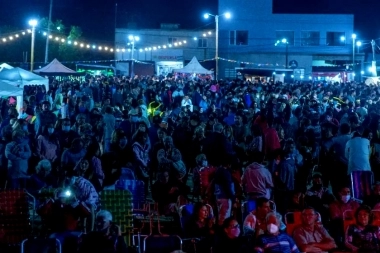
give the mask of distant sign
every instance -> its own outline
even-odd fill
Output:
[[[158,60],[176,60],[174,61],[182,60],[183,58],[183,56],[172,56],[166,55],[168,56],[161,55],[156,56],[152,57],[155,58]]]
[[[298,62],[294,60],[291,60],[289,63],[289,68],[296,69],[298,66]]]

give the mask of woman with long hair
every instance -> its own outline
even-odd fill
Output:
[[[79,162],[76,166],[75,171],[79,177],[81,176],[90,181],[94,186],[97,192],[102,190],[104,178],[105,178],[104,173],[102,167],[101,160],[99,159],[100,155],[100,147],[98,143],[94,141],[92,141],[87,148],[87,151],[85,155]]]
[[[53,164],[57,163],[59,159],[60,152],[59,141],[56,135],[55,134],[55,130],[53,124],[48,124],[43,130],[42,134],[38,136],[37,141],[36,150],[37,156],[38,156],[40,160],[45,159],[49,161]]]

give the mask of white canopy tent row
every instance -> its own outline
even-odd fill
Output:
[[[190,62],[184,67],[181,69],[174,69],[174,72],[180,73],[199,74],[213,74],[213,71],[208,70],[201,65],[195,56],[194,56]]]
[[[17,96],[17,109],[21,109],[23,106],[23,87],[26,85],[44,85],[47,92],[49,89],[49,79],[45,78],[23,69],[17,67],[15,68],[7,64],[3,64],[0,66],[6,66],[0,69],[0,89],[4,89],[2,87],[6,85],[10,85],[21,90],[21,94],[17,89],[12,90],[9,88],[7,93],[6,91],[7,96]]]

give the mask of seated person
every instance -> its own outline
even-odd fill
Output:
[[[358,208],[355,213],[356,224],[350,225],[347,229],[345,237],[345,246],[354,252],[371,252],[375,253],[380,251],[380,238],[379,240],[380,231],[379,227],[371,225],[372,216],[371,209],[367,206],[362,205]]]
[[[51,164],[49,160],[44,159],[39,162],[36,167],[36,172],[30,176],[30,177],[27,182],[27,186],[26,188],[28,192],[34,196],[37,196],[39,192],[42,188],[50,188],[48,187],[54,188],[58,187],[58,178],[55,177],[51,174],[52,168]]]
[[[269,213],[266,218],[266,222],[267,226],[265,233],[259,236],[257,240],[256,246],[252,252],[259,253],[280,253],[287,252],[298,253],[300,252],[292,238],[288,234],[281,232],[279,228],[281,223],[281,215],[274,213]]]
[[[329,206],[335,199],[334,195],[332,193],[327,187],[323,187],[322,175],[319,173],[314,173],[313,177],[312,178],[312,187],[307,190],[305,194],[305,201],[308,206],[313,207],[316,211],[320,213],[322,217],[322,220],[328,220],[328,214]]]
[[[158,210],[161,215],[166,215],[177,212],[176,209],[177,208],[176,204],[180,196],[185,196],[187,192],[185,188],[187,187],[182,183],[177,180],[169,179],[169,172],[165,171],[159,174],[159,179],[153,184],[152,189],[152,197],[154,201],[158,204]]]
[[[339,198],[330,204],[329,208],[330,216],[330,232],[335,241],[338,245],[338,247],[343,246],[342,238],[344,237],[343,224],[343,215],[345,211],[352,211],[353,214],[359,206],[359,203],[351,199],[351,192],[349,187],[344,187],[340,188],[339,194]]]
[[[322,225],[317,223],[317,214],[314,209],[310,207],[303,210],[302,215],[302,225],[296,228],[293,233],[293,237],[297,245],[302,252],[326,252],[336,248],[337,247],[334,240],[328,233],[326,229]]]
[[[371,195],[364,198],[363,204],[369,206],[370,208],[378,210],[380,208],[375,208],[376,205],[380,204],[380,182],[376,182],[373,187],[373,191],[372,191]]]
[[[256,200],[256,210],[254,210],[248,214],[243,223],[244,234],[247,235],[254,235],[254,237],[257,237],[265,232],[267,226],[266,221],[266,217],[269,212],[271,212],[270,205],[270,203],[268,199],[264,197],[261,197]],[[280,230],[285,230],[286,228],[285,224],[281,222]]]
[[[46,221],[47,228],[53,232],[53,237],[59,239],[62,243],[64,239],[68,236],[72,235],[79,236],[80,232],[76,232],[78,228],[78,223],[80,218],[88,217],[91,213],[89,209],[86,204],[78,200],[73,193],[63,189],[58,189],[56,193],[55,199],[50,199],[40,207],[37,211],[41,218]]]
[[[245,239],[240,236],[240,226],[236,220],[232,217],[228,217],[230,218],[225,219],[222,226],[222,230],[220,235],[216,237],[215,244],[212,251],[214,253],[223,253],[227,252],[242,253],[246,253],[251,252]]]
[[[112,215],[109,211],[101,210],[96,215],[96,231],[93,231],[84,236],[82,243],[79,249],[79,253],[95,252],[100,253],[127,253],[127,247],[123,237],[121,234],[120,228],[116,225],[112,223]]]
[[[196,248],[197,246],[197,251],[202,252],[209,252],[212,245],[212,239],[215,233],[215,218],[209,212],[208,207],[204,204],[200,203],[196,203],[193,209],[193,213],[189,219],[188,219],[184,225],[184,234],[185,238],[198,238],[201,240],[197,243]]]
[[[99,196],[95,188],[91,182],[81,176],[69,176],[66,180],[65,185],[74,193],[78,200],[84,202],[89,207],[94,210],[98,209],[97,208],[97,205],[99,201]]]

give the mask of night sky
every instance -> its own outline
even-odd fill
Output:
[[[159,28],[159,23],[180,23],[182,28],[197,29],[207,26],[207,21],[202,19],[202,14],[207,11],[213,13],[217,12],[217,0],[122,0],[54,0],[53,19],[61,19],[66,26],[74,25],[81,26],[84,38],[99,41],[113,41],[115,18],[115,3],[118,2],[117,13],[117,27],[123,27],[129,22],[136,22],[139,28]],[[380,9],[380,0],[375,0],[274,0],[274,13],[355,13],[355,30],[362,39],[376,39],[380,37],[380,20],[377,13]],[[33,17],[48,17],[49,5],[50,0],[0,0],[0,28],[5,25],[20,29],[28,27],[27,21]]]

